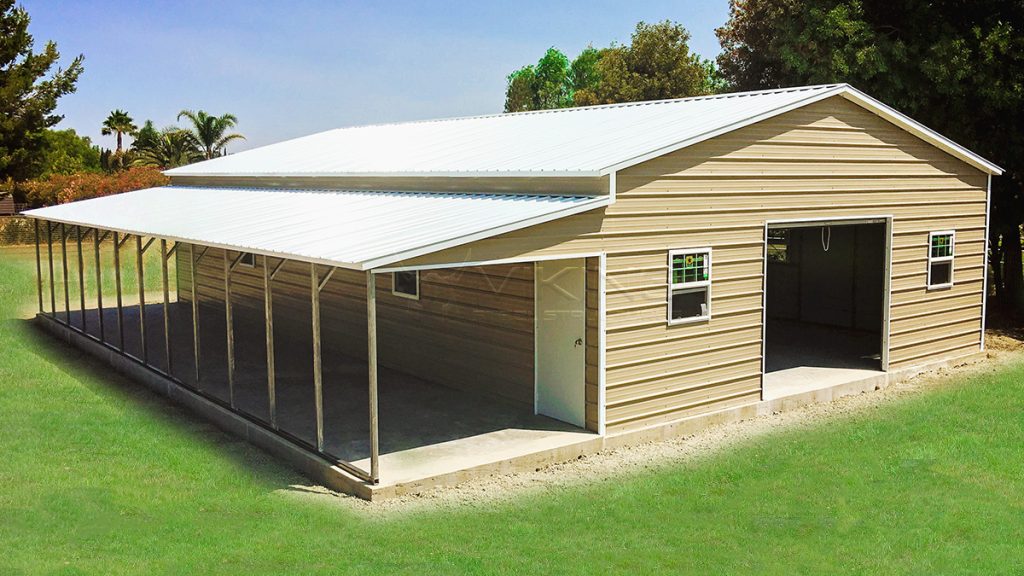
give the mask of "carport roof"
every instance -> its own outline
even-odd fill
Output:
[[[62,223],[117,231],[361,270],[366,270],[608,205],[609,196],[499,194],[334,190],[323,191],[186,187],[172,186],[147,189],[27,211],[26,216]]]

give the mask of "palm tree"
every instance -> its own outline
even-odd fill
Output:
[[[109,114],[109,115],[102,125],[101,135],[105,135],[116,134],[116,154],[122,153],[122,135],[126,134],[130,135],[134,134],[137,128],[132,119],[124,110],[116,109]]]
[[[203,151],[197,146],[193,135],[187,130],[172,126],[164,129],[158,133],[155,139],[147,147],[137,150],[137,155],[132,163],[137,166],[149,166],[166,169],[182,166],[203,159]]]
[[[203,149],[205,159],[210,159],[222,155],[225,145],[232,140],[245,139],[243,135],[236,133],[227,134],[228,130],[236,126],[238,121],[236,116],[229,114],[224,114],[220,116],[213,116],[201,110],[196,112],[189,110],[182,110],[177,117],[179,121],[183,116],[191,122],[192,126],[189,130],[197,145]]]
[[[160,132],[155,127],[152,120],[147,119],[142,127],[135,132],[134,136],[134,140],[131,147],[136,153],[156,146],[160,136]]]

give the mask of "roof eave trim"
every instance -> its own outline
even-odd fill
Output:
[[[58,218],[37,213],[45,207],[24,212],[21,214],[27,217],[43,221],[89,228],[97,228],[121,234],[149,237],[158,237],[169,241],[178,242],[237,252],[245,252],[268,257],[286,259],[301,262],[310,263],[356,270],[362,270],[358,263],[337,261],[294,254],[265,250],[253,247],[226,244],[182,236],[158,234],[127,228],[101,227],[92,223],[65,218]]]
[[[859,105],[895,125],[984,172],[997,176],[1005,173],[1003,168],[960,145],[948,138],[868,95],[848,85],[840,95],[850,101]]]
[[[609,196],[599,196],[589,200],[578,203],[561,210],[499,226],[464,236],[443,241],[364,261],[360,264],[362,270],[371,270],[414,258],[434,253],[451,248],[540,224],[608,206],[614,203],[614,199]]]
[[[428,177],[451,178],[546,178],[550,177],[573,178],[601,178],[607,173],[601,170],[517,171],[415,171],[393,172],[177,172],[173,169],[163,173],[170,177],[195,177],[228,178],[232,177],[247,178],[395,178],[412,177],[419,178]]]

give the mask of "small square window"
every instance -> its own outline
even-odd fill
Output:
[[[669,252],[669,276],[668,323],[674,323],[705,320],[710,319],[711,263],[711,248],[690,250],[678,250]]]
[[[399,296],[414,299],[419,299],[419,275],[418,271],[401,271],[392,273],[392,294]]]
[[[246,267],[254,268],[256,260],[255,254],[251,253],[242,253],[239,260],[239,264]]]
[[[929,234],[928,251],[927,287],[931,289],[936,288],[950,288],[953,284],[953,279],[955,248],[955,231],[943,231],[941,232],[933,232]]]

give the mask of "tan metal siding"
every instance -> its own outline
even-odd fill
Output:
[[[763,270],[763,231],[766,220],[893,215],[893,228],[890,368],[897,369],[979,350],[980,339],[987,175],[844,99],[831,98],[630,168],[617,174],[617,202],[610,207],[421,257],[401,264],[415,265],[600,252],[607,253],[607,431],[615,433],[752,402],[759,398]],[[714,248],[712,319],[705,323],[667,326],[667,249],[703,246]],[[948,290],[925,290],[928,231],[956,228],[955,286]]]
[[[420,300],[413,300],[391,294],[391,273],[378,276],[378,307],[379,357],[381,364],[433,381],[533,405],[533,326],[534,304],[532,264],[429,270],[420,274]],[[339,268],[324,288],[321,298],[323,340],[337,343],[351,356],[366,356],[365,274]],[[287,262],[273,283],[275,326],[280,330],[290,326],[297,330],[309,329],[310,272],[308,263]],[[232,303],[238,316],[248,313],[262,320],[263,307],[262,258],[257,258],[256,268],[238,266],[232,274]],[[222,304],[224,296],[223,251],[211,248],[201,261],[196,274],[200,302]],[[186,249],[179,258],[179,278],[188,283],[192,277]],[[183,301],[190,299],[190,284],[179,286]]]

